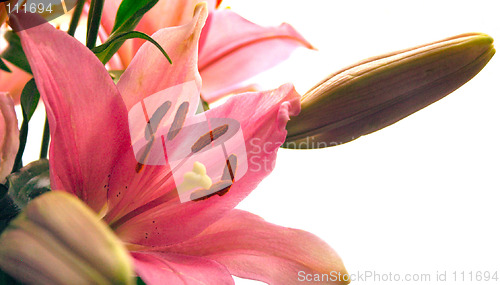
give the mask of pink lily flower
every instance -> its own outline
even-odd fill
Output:
[[[15,159],[19,146],[19,136],[18,123],[14,108],[14,103],[11,97],[4,93],[0,93],[0,183],[3,183],[4,179],[10,174],[14,165]]]
[[[299,96],[290,83],[272,91],[236,95],[220,106],[201,114],[208,119],[223,118],[238,121],[244,138],[242,143],[246,150],[247,161],[251,162],[246,172],[225,191],[181,203],[171,174],[174,170],[167,165],[143,165],[139,163],[133,150],[127,119],[127,112],[159,92],[186,82],[193,82],[200,90],[201,80],[197,66],[198,47],[201,31],[208,15],[206,5],[197,5],[193,19],[185,25],[160,30],[152,37],[163,46],[174,62],[171,66],[156,48],[149,44],[142,45],[116,86],[95,55],[75,39],[47,24],[19,32],[22,44],[33,71],[34,77],[47,110],[51,133],[50,164],[52,189],[71,193],[80,198],[102,218],[129,249],[133,258],[136,272],[147,284],[234,284],[231,275],[264,281],[270,284],[298,284],[298,272],[302,271],[308,274],[328,274],[332,271],[346,274],[343,263],[335,251],[317,237],[306,232],[272,225],[250,213],[233,209],[273,170],[278,148],[286,138],[286,122],[300,111]],[[36,19],[20,13],[13,22],[17,25]],[[195,106],[189,104],[186,121],[198,118],[194,113]],[[198,97],[199,93],[192,93],[178,99],[187,102]],[[206,173],[215,181],[220,174],[207,167]],[[173,109],[164,116],[169,117],[177,115]],[[228,141],[227,149],[238,148]],[[171,101],[171,106],[178,106],[180,102]],[[207,164],[218,158],[210,156]]]
[[[30,74],[19,68],[9,62],[4,60],[4,62],[8,67],[11,71],[10,73],[2,70],[0,70],[0,92],[8,92],[12,97],[16,104],[19,104],[22,91],[27,82],[33,77]],[[0,45],[0,53],[6,48]]]
[[[245,85],[244,81],[276,65],[289,57],[294,50],[299,47],[314,48],[293,27],[285,23],[277,27],[262,27],[247,20],[227,9],[221,10],[215,10],[221,1],[210,0],[208,4],[210,13],[200,39],[198,68],[203,79],[202,98],[209,103],[240,90],[255,91],[255,84]],[[191,20],[193,8],[202,0],[180,0],[170,1],[162,0],[145,15],[137,27],[138,30],[150,35],[162,28],[183,25]],[[115,15],[121,1],[117,0],[107,0],[105,4],[102,20],[103,30],[109,35],[113,27]],[[132,58],[144,41],[140,40],[132,40],[125,43],[118,53],[123,67],[127,67]],[[119,65],[112,66],[119,69]]]
[[[16,104],[19,104],[22,90],[27,82],[33,77],[30,74],[10,63],[4,60],[4,62],[8,67],[11,71],[10,73],[2,70],[0,70],[0,92],[8,92],[13,99]],[[5,5],[8,3],[13,7],[18,1],[16,0],[11,0],[0,4],[0,25],[4,24],[8,17],[6,7]],[[0,39],[0,54],[7,47],[7,43],[2,39]],[[4,27],[0,27],[0,31],[4,31]],[[23,3],[26,1],[22,1],[18,3]],[[2,38],[4,33],[1,33]]]

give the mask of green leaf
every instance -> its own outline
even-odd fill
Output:
[[[0,284],[5,285],[21,285],[23,284],[18,282],[6,273],[4,272],[0,269]]]
[[[139,277],[137,277],[137,285],[148,285]],[[0,284],[2,284],[1,282]]]
[[[37,89],[34,79],[31,79],[25,86],[22,92],[21,97],[21,103],[23,115],[23,119],[19,135],[19,149],[15,159],[14,170],[15,171],[19,170],[22,166],[22,158],[25,148],[27,140],[28,134],[28,123],[32,116],[35,111],[39,101],[40,95]]]
[[[4,63],[2,59],[0,59],[0,70],[2,70],[10,73],[12,72],[8,66]]]
[[[13,169],[14,173],[23,167],[22,158],[25,148],[27,140],[28,132],[28,121],[25,119],[23,119],[19,133],[19,148],[17,153],[16,156],[14,165]]]
[[[19,208],[23,208],[33,199],[46,192],[50,191],[50,184],[49,163],[47,159],[41,159],[33,162],[24,167],[17,172],[10,175],[7,178],[9,188],[8,191],[8,195]]]
[[[142,18],[144,14],[150,10],[160,0],[123,0],[117,12],[115,23],[111,33],[118,32],[123,32],[132,31],[137,25]]]
[[[19,36],[17,36],[13,31],[7,31],[4,36],[7,42],[8,42],[8,46],[3,52],[0,56],[13,64],[23,70],[31,74],[32,72],[25,54],[22,48]]]
[[[40,94],[38,90],[34,79],[31,79],[25,86],[22,92],[20,100],[23,114],[23,117],[29,122],[38,105]]]
[[[107,63],[118,50],[126,39],[122,36],[132,31],[133,31],[146,12],[147,12],[160,0],[123,0],[121,3],[116,16],[115,23],[110,36],[107,42],[111,42],[110,39],[115,38],[121,38],[121,40],[112,40],[112,44],[106,47],[105,52],[98,52],[102,55],[98,56],[103,64]],[[135,34],[135,36],[127,38],[139,38],[145,39],[151,42],[150,37],[144,34],[142,35]],[[168,57],[165,52],[161,49],[164,54]]]
[[[125,32],[117,34],[113,34],[106,42],[99,46],[92,49],[92,50],[101,61],[101,62],[106,63],[120,47],[123,42],[128,39],[134,38],[138,38],[146,40],[150,42],[156,46],[162,53],[167,59],[171,64],[172,62],[168,55],[159,43],[146,34],[141,32],[135,31],[128,31],[130,32]]]

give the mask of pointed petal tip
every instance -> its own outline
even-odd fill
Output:
[[[208,6],[207,2],[200,2],[195,5],[194,14],[195,15],[201,11],[201,10],[205,10],[208,14]]]
[[[207,2],[201,2],[197,4],[196,4],[193,15],[193,18],[198,18],[198,21],[199,23],[201,19],[203,21],[203,25],[204,25],[209,13],[209,10]]]
[[[199,70],[204,82],[202,92],[205,99],[209,102],[213,102],[242,86],[245,81],[289,58],[296,49],[303,48],[315,49],[297,30],[287,23],[276,26],[262,27],[229,10],[219,10],[211,13],[208,20],[209,24],[204,28],[201,47],[199,54]]]
[[[291,25],[288,23],[284,22],[280,24],[279,29],[288,30],[290,33],[294,38],[296,40],[300,43],[306,48],[313,50],[319,50],[315,47],[308,41]]]
[[[117,84],[119,90],[129,110],[142,100],[154,94],[174,86],[182,84],[187,82],[194,81],[199,90],[201,87],[201,78],[198,71],[198,57],[197,55],[199,38],[208,16],[208,8],[206,3],[200,3],[195,6],[193,16],[188,24],[179,26],[163,28],[155,32],[152,36],[165,50],[169,55],[172,60],[172,64],[165,65],[165,61],[158,59],[164,56],[158,53],[155,47],[147,43],[142,45],[121,77]],[[162,73],[156,72],[162,69]]]

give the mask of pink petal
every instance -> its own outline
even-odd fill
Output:
[[[136,29],[150,35],[163,28],[170,27],[179,26],[187,24],[190,22],[193,16],[193,11],[198,4],[205,1],[201,0],[171,0],[169,1],[161,1],[150,10],[145,15],[138,25]],[[131,41],[132,45],[127,52],[134,55],[143,44],[145,40],[135,40]],[[207,0],[207,6],[209,11],[213,11],[216,5],[215,0]],[[124,61],[124,64],[128,64],[129,62]],[[125,56],[121,57],[126,60]]]
[[[120,0],[108,0],[104,2],[104,5],[101,18],[101,25],[104,31],[109,35],[110,35],[114,25],[117,12],[120,5],[122,1]],[[91,3],[91,0],[89,0],[85,1],[89,4]]]
[[[74,38],[53,28],[48,22],[18,33],[35,78],[37,85],[46,107],[50,126],[51,138],[50,156],[51,182],[52,189],[69,191],[76,195],[97,212],[105,205],[107,192],[106,185],[108,176],[119,157],[130,148],[130,138],[127,122],[127,110],[119,93],[107,71],[93,53]],[[10,18],[18,26],[37,20],[33,15],[21,13]]]
[[[207,228],[204,232],[187,242],[166,248],[165,251],[205,257],[216,261],[226,266],[231,274],[239,277],[263,281],[269,284],[303,284],[304,280],[300,281],[299,271],[304,274],[320,274],[340,274],[348,279],[347,272],[341,259],[331,247],[319,238],[305,231],[282,227],[265,222],[262,218],[247,212],[239,210],[232,210],[219,220]],[[348,282],[336,282],[326,279],[320,284],[347,284]]]
[[[137,30],[144,32],[148,34],[152,34],[163,28],[184,25],[190,22],[193,16],[193,11],[196,5],[205,1],[198,0],[172,0],[170,1],[161,1],[150,10],[145,15],[139,24]],[[215,10],[215,0],[210,0],[206,1],[209,11]]]
[[[136,271],[141,278],[145,283],[150,285],[159,284],[182,284],[186,285],[213,284],[234,284],[233,279],[225,267],[211,260],[203,258],[156,252],[132,252]]]
[[[197,0],[174,0],[172,1],[161,1],[154,6],[151,10],[146,13],[139,23],[135,30],[151,35],[164,28],[185,25],[191,23],[196,5],[205,1]],[[114,24],[116,14],[122,1],[114,0],[107,0],[105,4],[103,12],[101,25],[108,35],[110,34]],[[146,41],[138,39],[133,39],[125,42],[118,52],[119,57],[124,67],[128,66],[132,59],[139,49]],[[215,0],[208,0],[208,7],[209,11],[215,9]]]
[[[191,81],[161,91],[147,97],[132,107],[129,112],[129,126],[134,152],[124,152],[121,159],[117,163],[110,176],[108,203],[109,209],[105,218],[108,222],[112,222],[118,217],[127,213],[163,195],[165,189],[174,189],[175,185],[169,180],[162,182],[167,177],[171,170],[164,153],[163,145],[167,142],[169,150],[177,148],[177,140],[168,139],[168,132],[179,112],[186,114],[186,121],[190,121],[189,117],[193,117],[199,105],[199,92],[195,82]],[[143,156],[144,150],[150,143],[150,139],[146,138],[146,134],[151,134],[150,122],[156,112],[165,102],[168,106],[161,119],[156,125],[159,131],[153,131],[154,138],[152,146],[147,156]],[[163,128],[167,131],[162,132]]]
[[[6,176],[9,175],[13,168],[16,156],[19,146],[19,136],[18,123],[14,107],[14,103],[11,97],[4,93],[0,93],[0,164],[0,183],[2,183]]]
[[[206,5],[201,4],[196,7],[195,14],[191,22],[183,26],[164,29],[159,31],[153,35],[153,38],[162,45],[172,60],[173,64],[169,64],[167,60],[155,46],[149,43],[143,45],[136,55],[127,69],[122,76],[117,85],[129,110],[143,99],[151,95],[170,87],[186,82],[195,81],[199,91],[201,88],[201,80],[197,68],[197,52],[199,35],[207,17],[207,12]],[[192,96],[199,96],[199,94],[192,94]]]
[[[234,89],[245,80],[275,65],[289,57],[293,50],[301,46],[313,48],[294,28],[287,24],[283,24],[277,27],[262,27],[248,21],[230,10],[220,10],[212,12],[207,20],[207,27],[203,30],[202,37],[204,41],[202,46],[200,43],[199,62],[199,68],[203,81],[202,95],[207,102],[212,102]]]
[[[27,82],[33,77],[30,74],[10,63],[4,60],[6,64],[12,72],[10,73],[4,71],[0,71],[0,87],[1,91],[7,92],[11,95],[14,100],[16,104],[19,104],[22,91]]]
[[[110,188],[123,192],[128,184],[127,198],[128,202],[127,210],[137,209],[124,218],[124,213],[108,217],[110,223],[122,240],[129,243],[154,246],[167,245],[184,241],[199,233],[237,205],[243,199],[272,171],[276,157],[276,153],[286,136],[285,125],[291,115],[296,115],[300,110],[299,96],[291,84],[283,86],[276,90],[257,93],[250,93],[234,96],[223,105],[203,113],[207,119],[216,118],[230,118],[240,122],[245,144],[239,145],[246,148],[246,161],[249,169],[235,182],[227,193],[222,196],[217,195],[201,201],[189,201],[181,204],[171,178],[161,185],[157,182],[168,175],[169,168],[151,167],[143,169],[143,175],[149,175],[147,180],[138,178],[134,170],[136,162],[129,157],[128,168],[124,162],[120,175],[116,175],[117,182],[111,181]],[[237,148],[237,145],[227,144],[228,151]],[[153,201],[144,199],[146,197],[159,197]],[[120,193],[110,192],[112,198]],[[241,173],[236,169],[236,176]],[[206,171],[211,171],[209,165]],[[240,157],[240,162],[245,158]]]

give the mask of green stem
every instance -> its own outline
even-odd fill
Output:
[[[19,144],[19,148],[17,153],[13,170],[14,173],[23,167],[22,158],[27,140],[28,130],[28,121],[24,118],[22,124],[20,131],[20,135],[19,139],[20,143]]]
[[[87,42],[86,46],[90,49],[92,49],[95,47],[98,35],[98,32],[101,20],[102,12],[103,10],[104,0],[92,0],[90,5],[88,22],[87,29]]]
[[[84,7],[85,1],[86,0],[78,0],[75,9],[73,13],[68,31],[68,34],[72,36],[74,36]]]
[[[42,142],[40,153],[40,159],[48,158],[47,157],[50,139],[50,132],[48,120],[46,117],[44,128]]]

